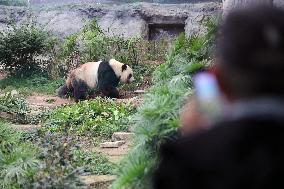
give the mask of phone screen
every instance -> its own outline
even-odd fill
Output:
[[[217,121],[221,118],[222,114],[222,108],[221,95],[218,84],[216,78],[213,74],[203,72],[198,74],[194,77],[194,84],[196,92],[196,97],[198,105],[199,110],[202,114],[204,116],[208,119],[213,122]]]

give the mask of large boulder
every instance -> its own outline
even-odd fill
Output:
[[[217,4],[214,6],[208,6],[210,4],[206,4],[208,5],[206,6],[200,6],[202,4],[199,4],[199,7],[194,11],[189,12],[189,13],[185,22],[185,33],[188,37],[189,36],[206,32],[206,27],[204,23],[208,17],[212,16],[215,17],[219,17],[222,8],[221,4]]]
[[[84,24],[84,20],[87,18],[85,16],[75,11],[66,10],[64,11],[42,11],[37,14],[36,18],[37,22],[47,30],[52,32],[60,37],[60,36],[64,37],[70,35],[79,31],[83,28]]]
[[[130,16],[126,16],[122,19],[118,19],[117,15],[113,14],[108,14],[99,19],[98,24],[105,33],[111,36],[115,35],[116,36],[120,36],[126,38],[137,37],[141,37],[146,38],[148,34],[148,26],[147,22],[140,17],[138,16],[134,17]]]

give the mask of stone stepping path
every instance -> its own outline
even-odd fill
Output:
[[[118,163],[128,152],[130,148],[132,143],[132,139],[134,135],[133,133],[125,132],[115,132],[112,137],[112,141],[103,143],[98,147],[93,148],[93,150],[102,154],[108,157],[109,161],[113,162],[114,163]]]
[[[88,175],[86,176],[80,176],[80,177],[85,184],[86,184],[89,189],[107,189],[110,185],[116,178],[116,176],[110,175]]]
[[[101,143],[99,147],[96,147],[92,149],[92,150],[102,154],[106,156],[109,160],[110,162],[115,163],[119,163],[124,156],[126,155],[129,150],[132,143],[132,139],[134,135],[133,133],[125,132],[115,132],[112,137],[112,141]],[[116,178],[116,176],[110,175],[90,175],[86,176],[81,176],[82,181],[87,184],[88,188],[105,189],[107,189]]]

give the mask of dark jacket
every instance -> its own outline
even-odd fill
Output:
[[[216,125],[213,129],[197,134],[184,137],[175,142],[168,143],[161,147],[161,158],[162,160],[155,173],[154,184],[154,189],[182,189],[186,188],[193,189],[240,189],[247,188],[251,189],[272,188],[284,188],[284,117],[278,119],[267,118],[267,116],[258,116],[260,117],[244,118],[237,120],[225,121]]]

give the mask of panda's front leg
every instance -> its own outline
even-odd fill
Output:
[[[87,95],[88,86],[87,85],[84,81],[80,80],[74,80],[73,83],[73,95],[76,101],[77,102],[81,100],[85,100]]]
[[[86,99],[86,95],[87,91],[83,90],[85,91],[81,90],[78,90],[74,89],[74,93],[73,91],[74,97],[76,102],[78,102],[82,100],[85,100]]]
[[[115,98],[119,98],[119,93],[116,87],[112,86],[106,86],[108,87],[104,87],[101,91],[106,97]]]

